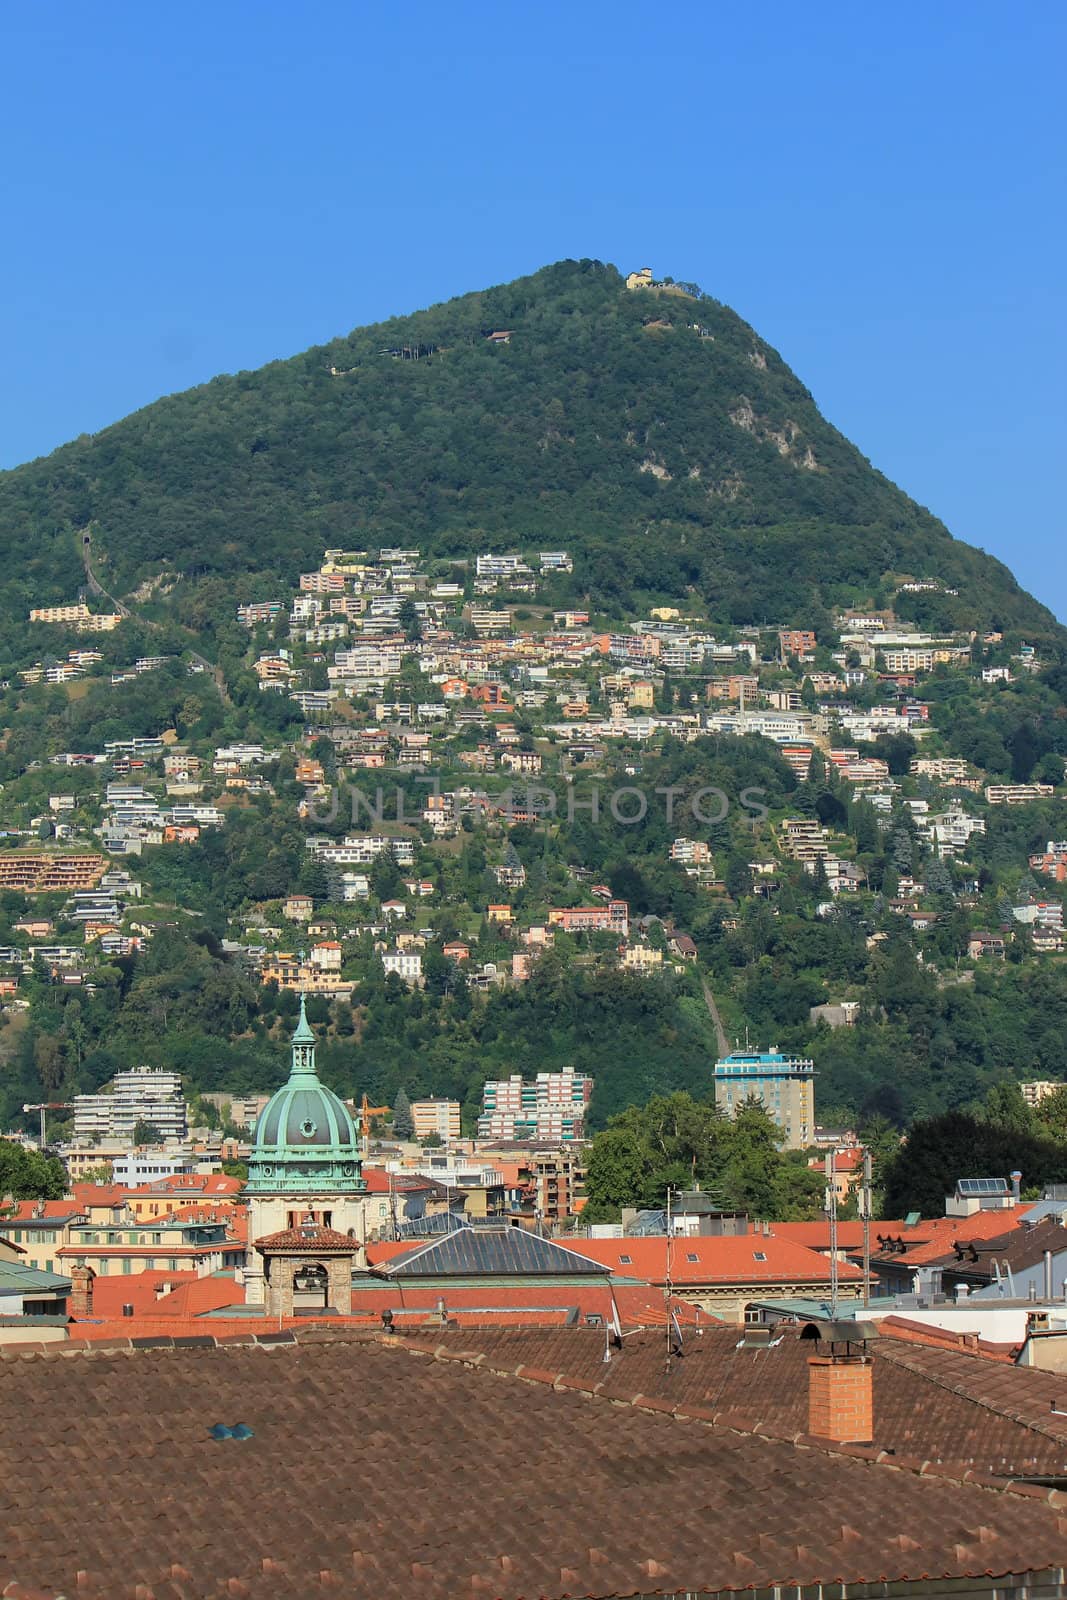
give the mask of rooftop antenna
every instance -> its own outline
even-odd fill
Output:
[[[872,1209],[872,1161],[869,1149],[865,1149],[863,1159],[863,1175],[859,1198],[859,1206],[863,1229],[863,1304],[865,1308],[869,1307],[871,1291],[870,1228]]]
[[[830,1308],[831,1320],[836,1320],[838,1307],[839,1277],[837,1212],[837,1200],[835,1184],[836,1162],[836,1147],[832,1147],[825,1159],[825,1168],[827,1181],[825,1207],[829,1217],[830,1241]]]
[[[672,1190],[668,1185],[666,1194],[665,1282],[664,1296],[665,1308],[665,1328],[666,1346],[665,1369],[669,1373],[673,1351],[671,1319],[671,1304],[673,1295],[672,1284],[672,1216],[671,1212]]]

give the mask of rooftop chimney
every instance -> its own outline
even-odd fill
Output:
[[[1010,1178],[1012,1186],[1013,1200],[1014,1204],[1018,1205],[1021,1197],[1021,1185],[1022,1173],[1018,1170],[1010,1172]]]
[[[72,1287],[70,1299],[70,1314],[76,1318],[92,1316],[93,1306],[93,1281],[96,1275],[91,1268],[83,1264],[71,1266],[70,1275]]]
[[[809,1432],[812,1436],[840,1443],[871,1443],[873,1438],[873,1371],[870,1357],[865,1355],[831,1355],[809,1357]]]

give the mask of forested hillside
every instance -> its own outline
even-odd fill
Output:
[[[557,585],[556,600],[587,599],[610,616],[657,598],[694,597],[715,621],[741,623],[819,622],[833,604],[880,602],[892,574],[938,578],[950,593],[915,595],[903,613],[934,627],[1017,626],[1041,633],[1055,624],[999,563],[952,539],[941,524],[876,471],[820,414],[810,394],[774,351],[730,309],[690,286],[628,291],[615,268],[589,260],[562,262],[524,279],[354,332],[325,347],[171,397],[0,478],[0,613],[19,626],[31,605],[73,599],[81,576],[79,531],[91,528],[94,556],[106,587],[121,597],[146,580],[166,576],[159,598],[177,619],[201,631],[230,613],[233,600],[261,597],[333,546],[418,545],[425,557],[466,559],[483,547],[567,545],[575,572]]]
[[[731,311],[688,285],[629,289],[614,268],[585,260],[355,333],[324,348],[176,396],[0,479],[0,1128],[28,1102],[67,1100],[139,1062],[180,1069],[190,1094],[271,1089],[286,1069],[286,1038],[305,990],[331,1086],[391,1106],[399,1093],[455,1097],[473,1127],[485,1078],[573,1067],[593,1076],[592,1129],[654,1096],[711,1095],[714,1059],[746,1038],[814,1061],[819,1119],[892,1125],[985,1103],[991,1089],[1028,1078],[1067,1082],[1067,635],[999,564],[956,541],[837,434],[781,359]]]

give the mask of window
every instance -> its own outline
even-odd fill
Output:
[[[691,1263],[697,1263],[699,1259],[698,1254],[694,1252],[687,1252],[687,1261]]]
[[[632,1257],[627,1254],[620,1254],[619,1260],[620,1264],[632,1264]]]
[[[753,1252],[753,1260],[759,1262],[764,1262],[767,1258],[765,1253],[757,1251],[758,1252]]]

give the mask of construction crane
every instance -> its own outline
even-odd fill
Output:
[[[73,1103],[56,1102],[47,1102],[43,1103],[24,1103],[22,1109],[25,1114],[40,1112],[40,1137],[39,1146],[42,1151],[46,1148],[46,1113],[50,1110],[70,1110],[74,1109]]]
[[[391,1108],[387,1106],[371,1106],[368,1101],[368,1097],[364,1091],[357,1115],[360,1121],[362,1130],[361,1147],[361,1155],[363,1160],[367,1160],[369,1155],[369,1137],[371,1120],[375,1117],[384,1116],[390,1113]]]

